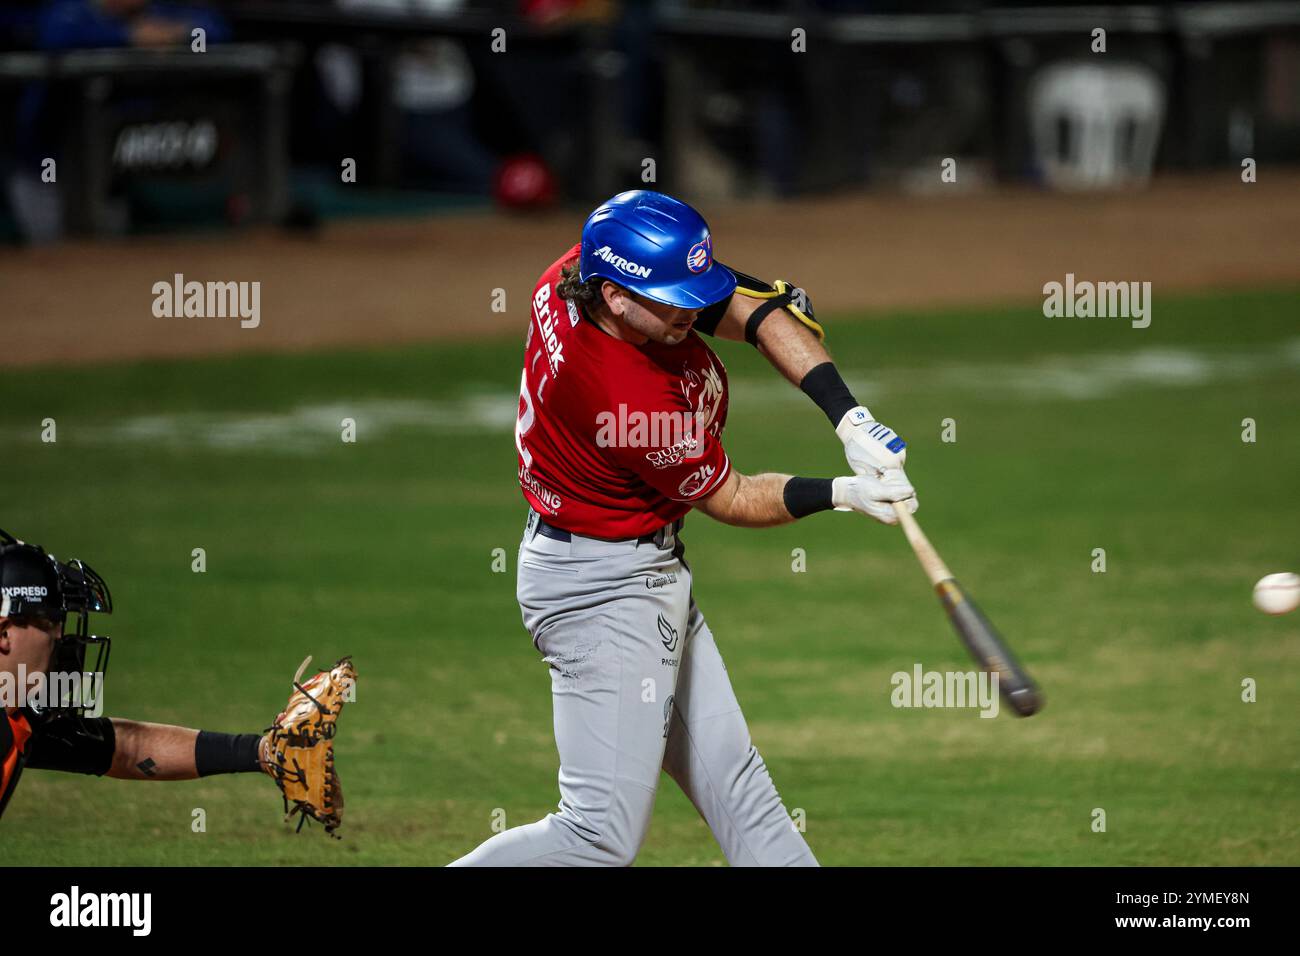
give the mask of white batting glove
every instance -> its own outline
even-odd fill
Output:
[[[869,410],[863,406],[857,406],[847,411],[835,429],[845,447],[846,460],[855,474],[872,474],[878,477],[886,469],[902,469],[906,456],[906,443],[892,429],[874,420]]]
[[[901,468],[883,469],[880,478],[869,474],[839,477],[832,480],[832,502],[836,510],[858,512],[888,525],[896,525],[899,521],[892,502],[904,502],[910,513],[915,513],[918,507],[915,491]]]

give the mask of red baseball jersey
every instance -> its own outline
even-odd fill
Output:
[[[580,243],[551,265],[536,284],[531,306],[516,430],[519,480],[525,499],[549,523],[577,534],[606,539],[637,538],[681,517],[724,482],[731,468],[721,440],[728,410],[727,378],[723,363],[693,330],[676,346],[650,342],[637,346],[606,333],[574,303],[560,298],[556,290],[561,268],[578,262]]]

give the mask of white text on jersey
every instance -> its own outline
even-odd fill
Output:
[[[551,287],[549,283],[542,286],[535,295],[533,302],[533,315],[544,341],[552,374],[558,374],[558,367],[564,360],[561,343],[556,332],[555,317],[550,304]]]

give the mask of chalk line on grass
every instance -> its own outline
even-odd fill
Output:
[[[78,443],[137,444],[231,452],[254,451],[309,453],[340,442],[344,418],[355,421],[358,442],[391,436],[397,429],[439,435],[510,432],[514,426],[518,404],[517,392],[501,388],[486,388],[480,383],[473,391],[449,399],[368,399],[299,405],[281,412],[188,412],[132,416],[90,428],[71,423],[65,434]],[[1026,399],[1095,400],[1142,388],[1189,388],[1249,379],[1267,373],[1300,369],[1300,337],[1265,346],[1231,350],[1152,346],[1128,351],[1039,356],[1023,362],[953,362],[919,370],[885,366],[874,370],[846,369],[844,375],[851,387],[865,402],[915,391],[1012,395]],[[807,400],[798,390],[775,377],[732,379],[732,398],[739,409],[777,401],[801,404]],[[10,425],[0,433],[17,440],[39,441],[39,431]]]

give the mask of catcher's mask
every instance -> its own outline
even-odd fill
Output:
[[[61,562],[38,546],[25,544],[0,528],[0,617],[63,623],[63,636],[56,642],[49,669],[51,673],[72,674],[97,674],[101,682],[108,665],[112,639],[90,633],[89,618],[90,613],[112,614],[112,595],[101,576],[79,559]],[[98,702],[88,695],[98,688],[78,683],[82,690],[79,700],[66,695],[54,705],[48,704],[42,709],[81,714]],[[87,654],[92,648],[95,654],[87,667]]]

